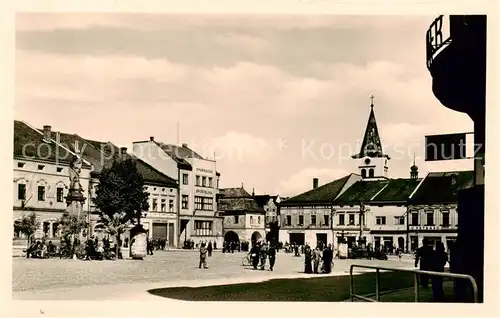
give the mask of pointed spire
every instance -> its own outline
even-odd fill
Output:
[[[363,141],[361,147],[360,152],[351,158],[357,158],[370,157],[374,158],[387,157],[385,158],[390,159],[387,155],[383,154],[382,146],[374,113],[374,106],[373,101],[375,97],[372,95],[370,96],[371,102],[370,106],[371,108],[367,125],[365,131]]]

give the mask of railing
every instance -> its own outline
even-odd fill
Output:
[[[475,280],[472,276],[463,274],[449,273],[442,272],[426,271],[414,269],[407,269],[393,268],[381,266],[374,266],[353,264],[350,268],[350,297],[353,302],[356,298],[372,302],[379,302],[381,293],[380,290],[379,278],[380,274],[380,270],[399,272],[414,273],[414,296],[415,302],[419,302],[419,288],[418,275],[425,274],[431,276],[437,276],[469,280],[471,283],[473,291],[473,302],[476,303],[478,302],[478,289],[477,284]],[[376,270],[375,291],[375,299],[370,298],[366,296],[354,294],[354,281],[353,270],[355,267],[360,268],[372,269]]]
[[[428,30],[426,34],[426,54],[427,68],[430,70],[433,61],[436,55],[452,42],[451,37],[444,39],[443,32],[443,22],[445,16],[441,15],[433,21]],[[449,30],[449,24],[448,26],[448,32]]]

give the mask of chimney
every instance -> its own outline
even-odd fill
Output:
[[[51,138],[51,127],[50,125],[47,125],[43,126],[43,140],[46,142],[50,142]]]
[[[182,145],[183,148],[188,148],[188,144],[184,143]]]
[[[154,139],[154,136],[151,136],[150,138],[150,142],[151,140],[153,143]]]
[[[123,157],[124,154],[125,156],[127,152],[127,148],[125,147],[121,147],[120,149],[120,153]]]
[[[318,178],[313,178],[313,189],[316,189],[318,186],[319,181]]]

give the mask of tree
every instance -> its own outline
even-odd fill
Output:
[[[63,215],[60,220],[60,224],[59,226],[61,229],[62,235],[66,240],[70,240],[71,248],[73,255],[73,259],[76,259],[76,251],[75,236],[81,234],[82,230],[86,228],[88,224],[87,221],[87,216],[85,212],[80,214],[73,214]]]
[[[111,235],[115,236],[116,240],[116,256],[118,259],[119,255],[120,238],[130,224],[130,220],[126,220],[127,216],[125,212],[116,213],[111,217],[104,214],[102,217],[108,233]]]
[[[149,205],[148,201],[149,195],[145,190],[144,180],[142,176],[138,171],[135,161],[130,158],[125,160],[115,160],[111,167],[103,169],[100,174],[96,192],[96,196],[93,201],[97,208],[100,210],[104,225],[109,229],[118,229],[118,223],[123,225],[134,224],[140,225],[140,221],[143,215],[143,212],[149,210]],[[127,227],[123,227],[124,232]],[[118,239],[117,243],[119,243],[119,236]]]
[[[14,223],[14,231],[16,232],[20,232],[25,235],[26,235],[28,240],[27,247],[29,247],[32,236],[40,226],[40,222],[37,219],[35,212],[30,213],[32,214],[22,216],[21,220],[16,220]]]

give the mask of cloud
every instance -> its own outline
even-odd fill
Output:
[[[213,155],[215,152],[215,158],[219,161],[228,162],[232,164],[244,162],[250,162],[255,163],[261,161],[272,160],[277,153],[277,145],[274,145],[265,139],[248,134],[234,131],[228,131],[225,135],[214,138],[206,143],[203,148]]]
[[[335,180],[344,176],[351,173],[341,168],[321,168],[309,167],[301,170],[285,179],[280,182],[279,193],[282,196],[293,196],[306,191],[312,189],[312,184],[313,178],[319,178],[319,186]]]

